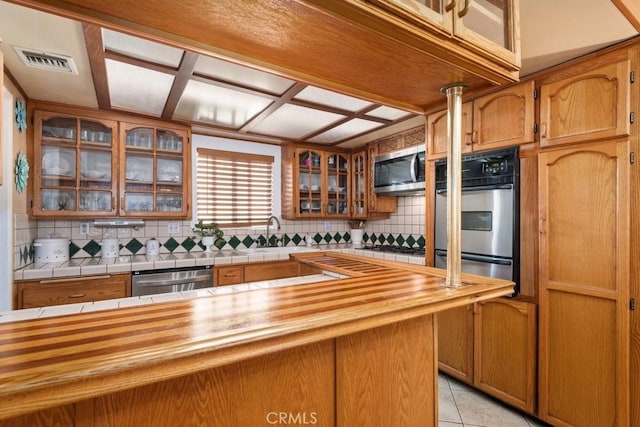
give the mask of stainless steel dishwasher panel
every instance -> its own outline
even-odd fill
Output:
[[[132,274],[132,296],[137,296],[176,292],[213,287],[213,271],[211,266],[199,266],[195,267],[177,268],[170,269],[156,270],[134,271]]]

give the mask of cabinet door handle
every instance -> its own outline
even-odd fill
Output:
[[[86,296],[86,294],[84,293],[80,294],[70,294],[69,293],[68,298],[81,298]]]
[[[471,2],[471,0],[465,0],[465,4],[462,10],[461,9],[458,13],[459,18],[464,18],[462,17],[466,16],[469,11]]]
[[[457,0],[451,0],[453,1],[449,4],[445,6],[445,11],[448,12],[449,12],[454,9],[457,3]]]
[[[547,122],[543,122],[542,125],[541,134],[541,138],[547,138],[547,131],[548,125],[547,127]]]
[[[478,132],[479,131],[475,130],[472,132],[471,141],[473,143],[478,143]]]
[[[125,198],[123,197],[121,197],[120,204],[120,208],[123,212],[126,211],[125,206]]]
[[[473,144],[473,132],[467,132],[466,134],[467,138],[465,138],[465,145],[470,146]]]

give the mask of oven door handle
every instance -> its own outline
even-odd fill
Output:
[[[151,287],[171,285],[179,285],[183,284],[205,282],[209,280],[209,277],[195,276],[194,277],[183,279],[151,280],[136,280],[133,284],[133,286],[138,286]]]
[[[512,260],[488,256],[469,254],[463,253],[461,255],[461,259],[464,260],[502,265],[512,265]],[[435,250],[435,255],[443,257],[447,257],[447,251],[441,250]]]
[[[495,185],[478,186],[470,187],[463,187],[461,191],[464,193],[467,192],[479,191],[496,190],[509,190],[513,189],[514,185],[512,184],[497,184]],[[436,194],[447,194],[447,189],[440,189],[436,190]]]

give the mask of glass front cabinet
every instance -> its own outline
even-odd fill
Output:
[[[33,217],[89,218],[127,216],[140,218],[153,217],[184,217],[188,216],[189,180],[185,178],[188,171],[188,130],[164,128],[48,112],[35,111],[34,178]]]
[[[426,29],[431,33],[442,33],[462,42],[464,46],[475,52],[491,59],[502,61],[519,68],[520,63],[518,23],[518,11],[515,0],[465,0],[455,1],[433,0],[366,0],[370,3],[418,27]]]
[[[34,187],[33,210],[34,216],[59,217],[85,217],[112,216],[116,214],[116,200],[117,178],[116,173],[117,143],[114,138],[117,134],[117,121],[66,116],[50,113],[36,112],[34,156],[36,160],[33,165]]]
[[[367,167],[367,158],[366,151],[354,153],[352,156],[351,169],[351,179],[352,185],[351,189],[353,198],[353,217],[366,219],[368,216],[368,210]]]
[[[297,217],[348,217],[350,213],[349,192],[350,166],[349,155],[310,149],[296,149],[294,174],[297,179],[297,185],[295,202],[296,206]]]
[[[186,193],[189,189],[188,181],[185,177],[186,152],[185,148],[188,134],[184,131],[127,123],[123,123],[121,130],[121,143],[122,147],[120,165],[120,196],[119,215],[141,217],[148,216],[185,216],[187,212]]]

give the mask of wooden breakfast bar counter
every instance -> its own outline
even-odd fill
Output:
[[[310,252],[292,256],[302,264],[346,275],[350,278],[270,289],[265,289],[81,314],[12,322],[0,325],[0,426],[74,425],[79,426],[232,426],[305,425],[331,426],[414,425],[427,426],[437,424],[437,371],[436,312],[511,293],[513,282],[463,275],[465,285],[456,289],[444,288],[444,270],[334,253]]]

